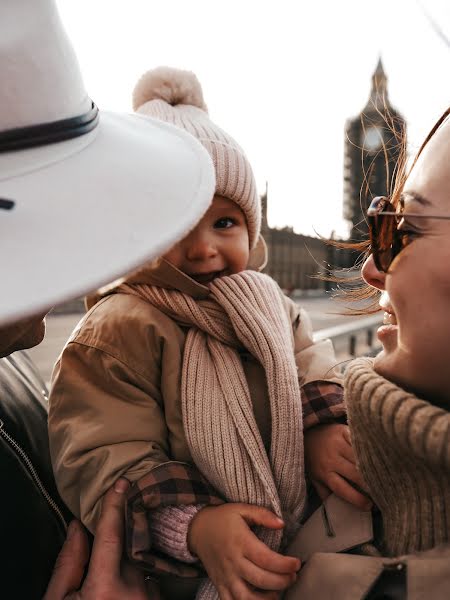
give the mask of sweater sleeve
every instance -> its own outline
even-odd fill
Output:
[[[149,513],[148,518],[150,535],[152,539],[154,549],[182,562],[191,563],[197,562],[198,558],[189,551],[187,540],[188,530],[193,517],[206,505],[202,504],[195,505],[164,506]]]
[[[221,505],[223,501],[209,483],[193,465],[172,461],[156,467],[133,483],[128,493],[126,508],[126,544],[128,556],[132,561],[154,575],[177,575],[183,577],[195,577],[204,576],[203,566],[187,549],[187,535],[190,522],[202,507],[208,505]]]

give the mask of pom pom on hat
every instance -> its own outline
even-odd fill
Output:
[[[133,94],[133,107],[136,112],[170,123],[187,131],[199,140],[211,156],[215,168],[216,180],[216,193],[237,203],[245,215],[248,229],[250,248],[255,248],[259,237],[261,221],[261,207],[251,166],[242,149],[233,138],[214,123],[209,117],[203,97],[201,86],[196,76],[192,72],[166,67],[159,67],[145,73],[136,84]]]
[[[143,74],[135,86],[132,97],[132,101],[133,109],[136,111],[145,103],[152,100],[163,100],[172,106],[183,105],[190,105],[195,106],[208,113],[204,100],[201,86],[195,74],[189,71],[161,66]]]

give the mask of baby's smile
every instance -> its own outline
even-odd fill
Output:
[[[226,270],[222,270],[220,271],[214,271],[202,273],[189,273],[188,275],[198,283],[205,285],[212,282],[216,278],[226,275]]]

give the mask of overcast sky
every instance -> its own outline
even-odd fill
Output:
[[[260,192],[269,183],[269,225],[276,226],[292,225],[299,232],[313,234],[313,227],[324,236],[335,230],[343,234],[347,231],[342,218],[342,170],[345,120],[359,113],[368,99],[372,73],[381,54],[387,76],[391,102],[408,121],[410,147],[416,148],[439,115],[450,105],[450,49],[433,29],[424,14],[423,9],[438,23],[444,34],[450,37],[450,4],[448,0],[332,0],[305,2],[297,0],[115,0],[57,0],[64,22],[76,49],[89,93],[100,107],[123,111],[131,111],[131,90],[142,73],[161,64],[192,70],[200,80],[211,117],[243,146],[253,166]]]

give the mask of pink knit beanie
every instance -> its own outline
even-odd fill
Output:
[[[249,234],[250,248],[254,248],[258,240],[261,222],[261,207],[251,166],[244,153],[235,140],[209,119],[200,84],[196,76],[192,72],[165,67],[159,67],[144,74],[137,83],[133,92],[133,108],[136,112],[171,123],[186,130],[197,138],[208,151],[214,163],[216,175],[216,193],[237,203],[246,217]]]

